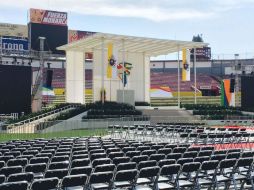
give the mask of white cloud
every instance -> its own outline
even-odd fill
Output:
[[[209,0],[194,0],[196,1],[182,0],[175,1],[169,0],[39,0],[9,0],[1,2],[1,9],[6,7],[10,8],[17,7],[15,8],[29,9],[30,7],[37,8],[57,10],[71,12],[86,15],[113,16],[120,17],[124,17],[141,18],[159,22],[162,21],[178,20],[189,19],[205,19],[217,16],[219,16],[223,13],[228,11],[246,6],[254,3],[254,0]]]

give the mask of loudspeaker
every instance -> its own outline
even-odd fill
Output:
[[[234,93],[235,85],[235,79],[230,79],[230,93]]]
[[[46,86],[47,88],[51,88],[52,86],[52,80],[53,74],[53,70],[47,70],[46,81]]]

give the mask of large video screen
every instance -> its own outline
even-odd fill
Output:
[[[254,83],[254,76],[242,76],[241,79],[241,104],[243,108],[254,108],[254,100],[253,102],[254,94],[254,89],[253,91]]]
[[[39,37],[45,37],[46,39],[44,46],[44,50],[49,51],[49,50],[52,51],[53,54],[64,54],[64,51],[60,51],[56,49],[58,47],[67,44],[68,36],[68,26],[54,25],[43,24],[33,23],[29,23],[29,38],[32,50],[40,50],[40,49]]]
[[[4,65],[0,65],[0,114],[19,113],[23,112],[28,113],[32,112],[31,111],[31,89],[32,75],[32,71],[31,67],[27,66],[20,66]]]

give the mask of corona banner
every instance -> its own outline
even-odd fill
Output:
[[[182,68],[182,81],[190,81],[190,51],[187,49],[183,49],[182,52],[182,65],[183,63]]]
[[[54,25],[67,26],[67,12],[62,12],[46,10],[38,9],[32,9],[31,7],[30,12],[30,22],[32,23],[45,24]]]

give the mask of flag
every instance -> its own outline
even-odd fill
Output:
[[[190,81],[190,51],[187,49],[183,49],[182,52],[182,65],[183,63],[182,70],[182,81]]]

